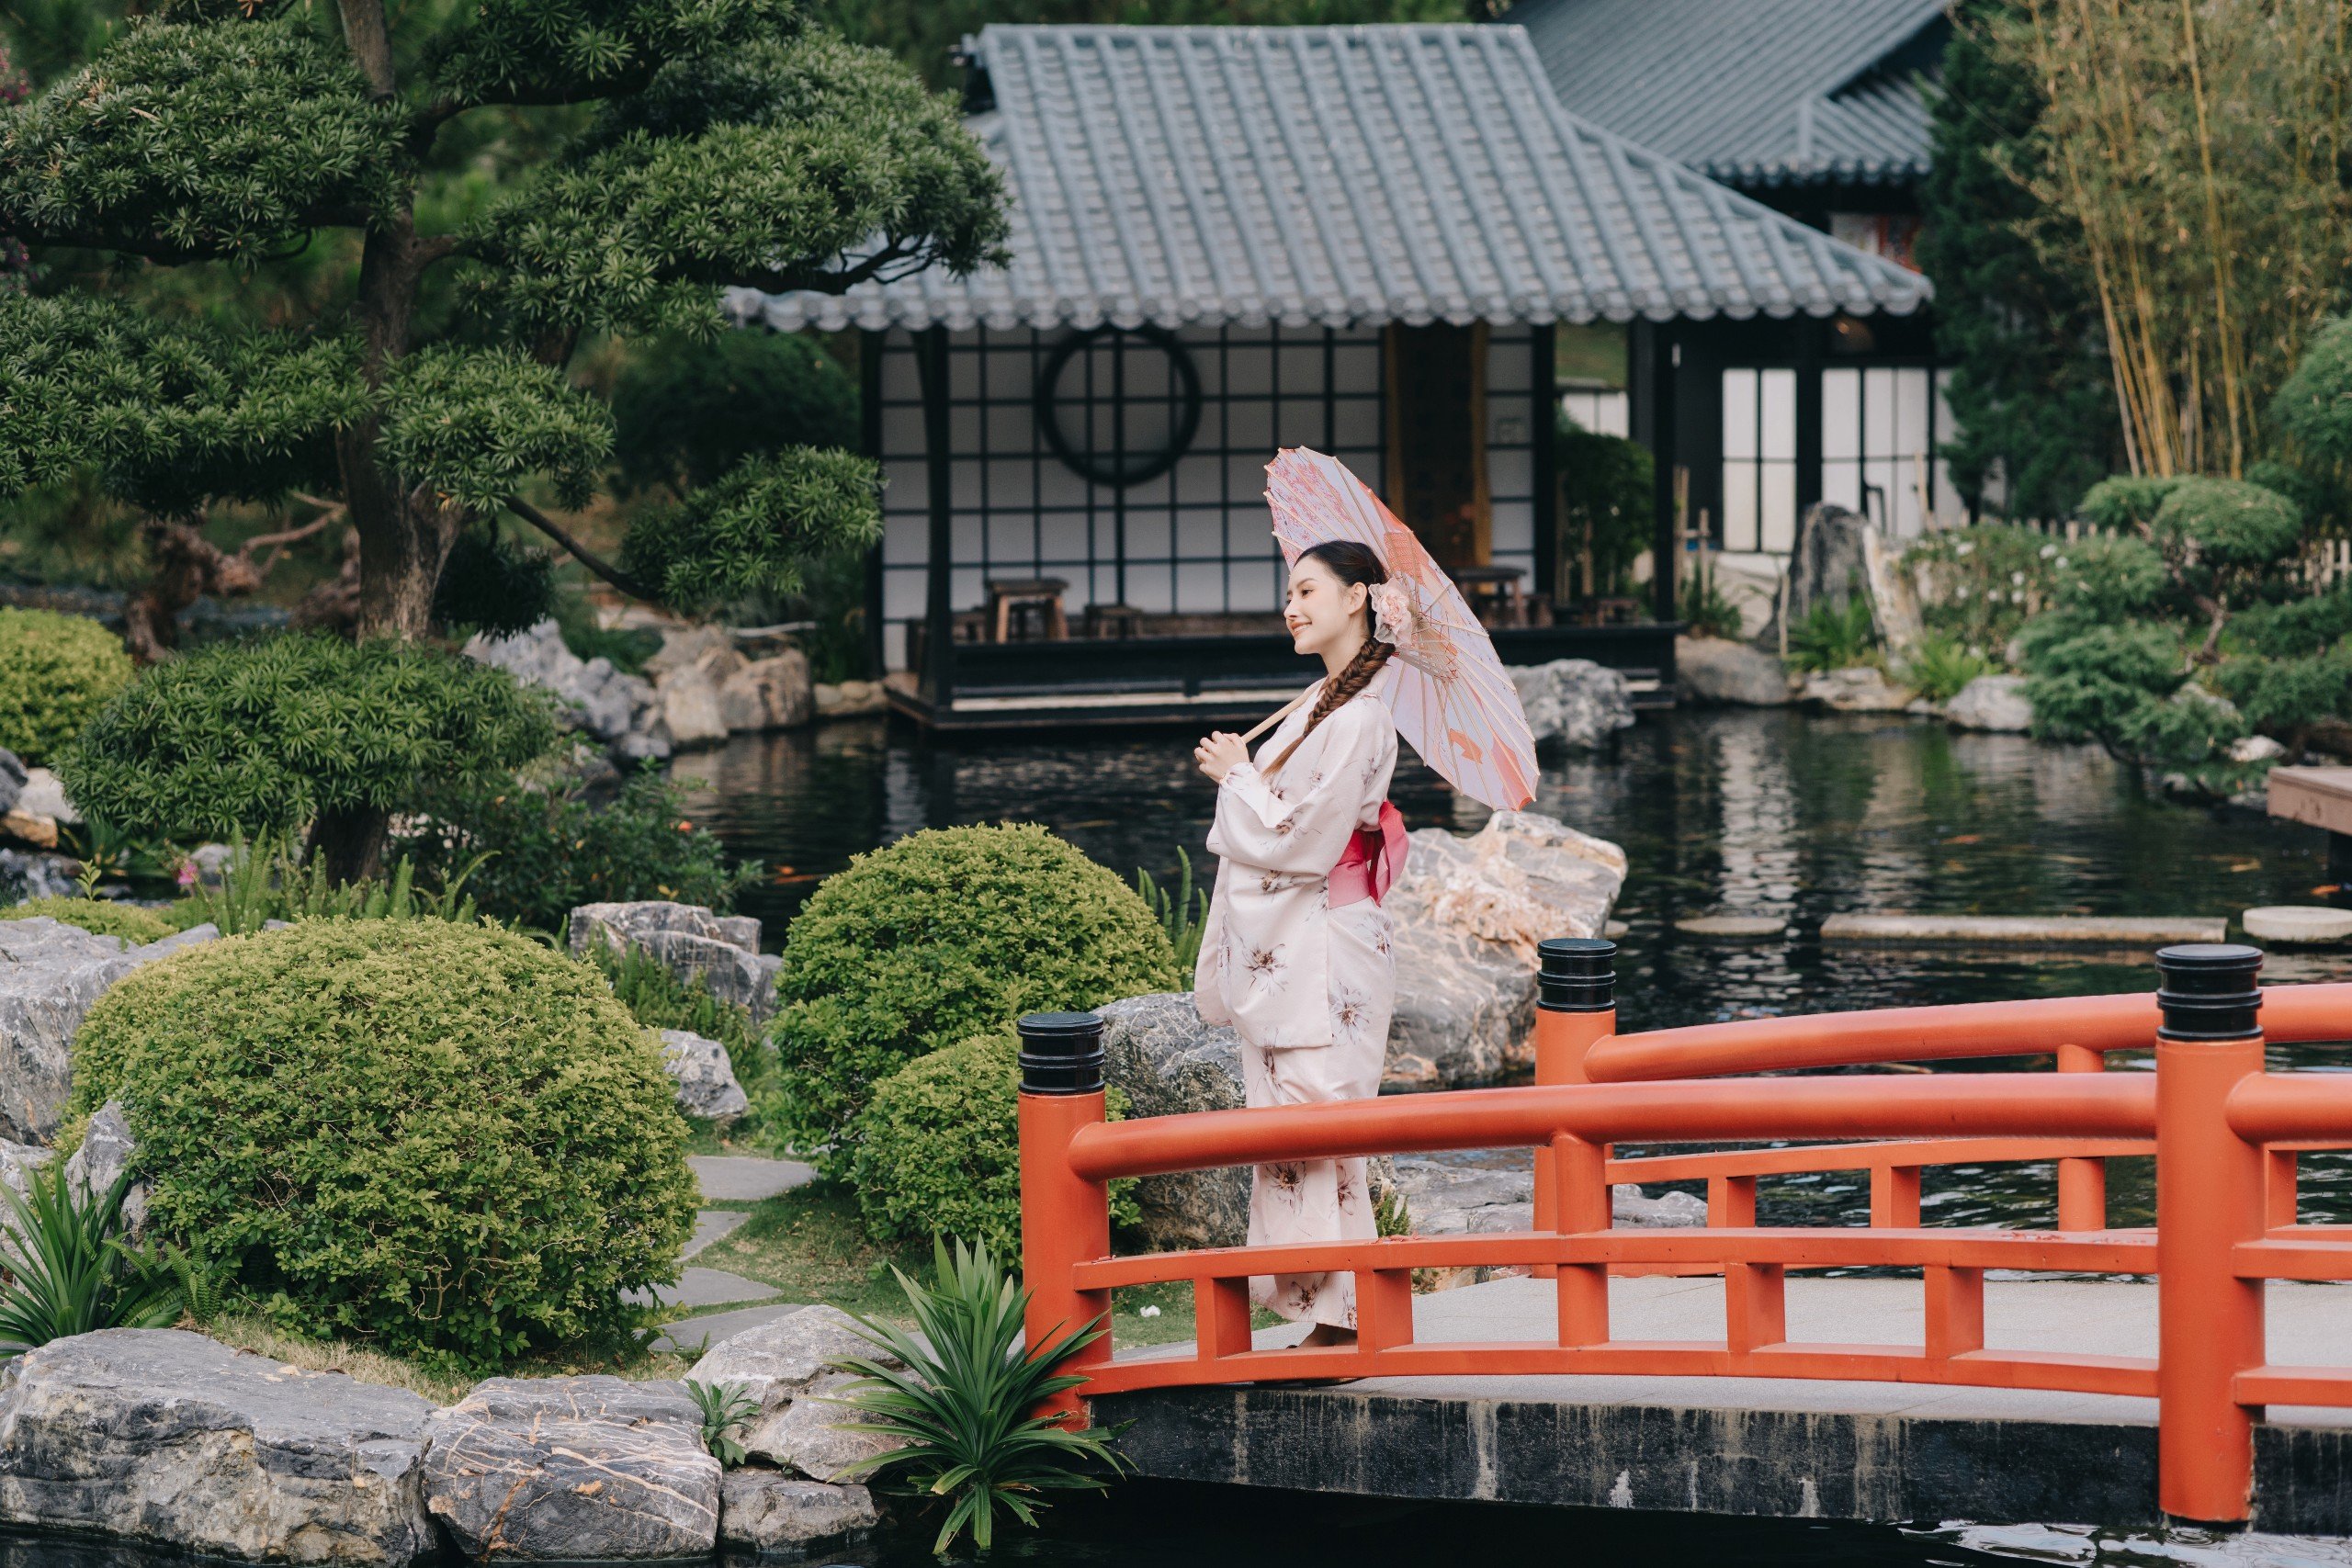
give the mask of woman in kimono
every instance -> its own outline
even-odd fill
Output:
[[[1219,784],[1208,850],[1222,858],[1195,970],[1195,1007],[1205,1022],[1234,1024],[1242,1041],[1247,1101],[1251,1107],[1326,1102],[1376,1095],[1382,1076],[1395,988],[1389,919],[1379,900],[1402,862],[1405,832],[1386,796],[1398,747],[1386,697],[1393,646],[1374,636],[1374,598],[1387,580],[1379,557],[1360,543],[1335,540],[1303,551],[1290,575],[1284,616],[1298,652],[1321,656],[1328,672],[1313,700],[1283,720],[1252,761],[1240,737],[1221,731],[1202,739],[1194,754],[1203,773]],[[1249,1232],[1250,1245],[1370,1239],[1377,1233],[1363,1157],[1263,1164],[1254,1170]],[[1353,1275],[1340,1272],[1253,1278],[1251,1302],[1313,1326],[1306,1345],[1351,1344],[1357,1329]]]

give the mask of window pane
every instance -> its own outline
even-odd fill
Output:
[[[1778,459],[1793,459],[1796,455],[1795,416],[1796,372],[1789,369],[1769,369],[1761,372],[1761,457]]]
[[[1826,463],[1861,457],[1860,420],[1860,372],[1852,368],[1825,370],[1822,376],[1823,426],[1822,451]]]
[[[1741,459],[1756,457],[1757,373],[1749,369],[1732,369],[1722,372],[1723,453],[1726,459]]]
[[[1758,548],[1758,464],[1752,461],[1727,461],[1724,466],[1724,511],[1722,536],[1725,549],[1748,551]]]
[[[1797,512],[1796,503],[1795,464],[1792,461],[1768,463],[1762,479],[1760,547],[1766,551],[1785,552],[1793,548]]]

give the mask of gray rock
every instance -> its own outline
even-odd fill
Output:
[[[732,1121],[749,1110],[748,1097],[736,1077],[724,1043],[686,1031],[661,1030],[664,1066],[674,1081],[677,1102],[686,1114],[713,1121]]]
[[[5,814],[15,807],[28,779],[28,770],[20,759],[12,751],[0,747],[0,814]]]
[[[831,1401],[851,1379],[832,1370],[833,1363],[852,1356],[895,1366],[898,1362],[857,1331],[854,1320],[839,1309],[820,1304],[803,1308],[736,1335],[709,1348],[688,1373],[689,1380],[709,1385],[736,1384],[760,1404],[760,1413],[749,1425],[743,1445],[753,1455],[822,1480],[833,1480],[851,1461],[899,1446],[888,1440],[836,1429],[836,1423],[856,1419],[845,1407]]]
[[[720,704],[718,685],[700,667],[689,666],[666,671],[656,680],[669,736],[674,747],[690,748],[723,743],[729,732]]]
[[[2273,738],[2260,734],[2239,738],[2227,748],[2229,761],[2239,763],[2277,762],[2289,755],[2287,746]]]
[[[880,1517],[866,1487],[854,1484],[829,1485],[769,1470],[747,1468],[728,1472],[723,1480],[720,1545],[763,1551],[796,1549],[842,1538],[872,1528]]]
[[[0,1139],[0,1180],[21,1196],[28,1193],[28,1180],[33,1170],[54,1158],[54,1150]]]
[[[1511,667],[1509,671],[1536,742],[1555,741],[1570,749],[1589,749],[1605,744],[1617,731],[1632,727],[1636,720],[1623,674],[1584,659],[1560,659],[1542,665]]]
[[[0,1522],[49,1529],[90,1531],[225,1558],[315,1563],[406,1564],[436,1546],[423,1489],[423,1450],[431,1404],[417,1395],[335,1374],[306,1372],[180,1331],[116,1329],[61,1339],[28,1352],[0,1371]]]
[[[664,676],[687,669],[700,669],[715,688],[748,664],[729,628],[705,624],[670,624],[660,626],[663,645],[645,663],[646,672],[659,684]]]
[[[757,952],[759,922],[748,917],[720,918],[706,908],[662,901],[589,904],[571,910],[569,924],[569,949],[576,955],[584,954],[592,942],[601,942],[616,955],[634,946],[663,964],[682,979],[702,984],[721,1000],[746,1007],[754,1021],[764,1021],[775,1010],[775,976],[781,959]]]
[[[1800,695],[1807,704],[1817,704],[1840,712],[1874,713],[1902,712],[1912,701],[1910,693],[1890,682],[1881,670],[1871,666],[1858,666],[1808,675]]]
[[[2018,675],[1988,674],[1973,679],[1944,706],[1944,716],[1953,727],[1968,730],[2022,734],[2030,730],[2033,716],[2031,706],[2025,694],[2025,678]]]
[[[83,818],[67,796],[61,782],[52,771],[40,767],[28,767],[14,810],[71,825],[82,823]]]
[[[726,679],[719,688],[723,721],[730,732],[757,731],[795,727],[810,722],[815,713],[814,692],[808,656],[796,649],[750,663]]]
[[[1508,1148],[1431,1156],[1396,1156],[1388,1163],[1390,1179],[1407,1205],[1411,1234],[1421,1235],[1479,1235],[1532,1229],[1532,1151]],[[1653,1196],[1632,1185],[1611,1187],[1611,1223],[1618,1228],[1665,1228],[1703,1225],[1707,1220],[1705,1201],[1687,1193],[1667,1191]],[[1441,1270],[1434,1283],[1442,1289],[1529,1271],[1518,1266],[1479,1266]]]
[[[97,936],[47,918],[0,921],[0,1137],[46,1144],[57,1129],[70,1082],[69,1043],[88,1007],[119,979],[140,966],[218,935],[209,924],[142,947],[126,948],[119,937]]]
[[[69,1185],[92,1197],[104,1197],[125,1170],[131,1168],[138,1147],[128,1126],[120,1102],[110,1099],[89,1119],[81,1145],[68,1160],[64,1172]],[[122,1213],[128,1231],[134,1239],[142,1233],[150,1197],[150,1183],[136,1180],[127,1190]]]
[[[888,703],[886,690],[880,682],[850,681],[837,684],[817,683],[813,692],[815,710],[818,716],[828,718],[854,716],[888,712]]]
[[[632,1560],[699,1556],[713,1551],[718,1532],[721,1467],[702,1447],[700,1409],[681,1384],[665,1382],[634,1382],[602,1375],[537,1380],[496,1378],[477,1384],[462,1402],[433,1416],[424,1455],[425,1503],[468,1557],[531,1560]]]
[[[563,708],[567,721],[592,735],[618,754],[634,760],[668,757],[672,742],[662,721],[662,703],[650,681],[619,671],[604,657],[582,660],[566,647],[555,622],[548,618],[513,637],[496,639],[475,636],[463,649],[468,657],[506,671],[520,682],[549,690]]]
[[[1770,706],[1788,705],[1792,700],[1786,671],[1779,658],[1744,644],[1721,638],[1683,637],[1676,639],[1676,678],[1680,693],[1694,702],[1739,705]]]
[[[51,852],[0,847],[0,907],[37,898],[71,896],[78,892],[78,863],[70,857]]]
[[[1871,599],[1873,529],[1867,519],[1834,503],[1818,502],[1804,513],[1787,567],[1781,604],[1758,641],[1768,646],[1780,646],[1781,616],[1791,629],[1804,626],[1816,607],[1842,608],[1854,598]],[[1873,605],[1874,625],[1879,618]]]
[[[1621,849],[1533,812],[1498,812],[1476,835],[1463,839],[1438,828],[1413,832],[1406,869],[1388,897],[1398,981],[1383,1087],[1391,1090],[1464,1087],[1497,1081],[1531,1063],[1536,943],[1551,936],[1599,937],[1627,873]]]
[[[1147,995],[1114,1002],[1095,1010],[1103,1017],[1106,1077],[1125,1094],[1131,1114],[1141,1117],[1238,1108],[1245,1102],[1238,1036],[1231,1027],[1203,1023],[1190,992]],[[1154,1250],[1238,1246],[1246,1242],[1250,1176],[1244,1168],[1145,1177],[1136,1184],[1143,1237]]]

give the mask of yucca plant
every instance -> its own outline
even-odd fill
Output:
[[[167,1326],[178,1317],[182,1296],[167,1260],[131,1247],[124,1238],[123,1205],[131,1181],[127,1169],[102,1197],[89,1194],[66,1178],[63,1158],[53,1158],[30,1172],[24,1194],[0,1184],[7,1215],[0,1226],[0,1262],[9,1278],[0,1288],[0,1358],[57,1339],[105,1328]]]
[[[1954,637],[1932,633],[1923,637],[1901,672],[1902,682],[1917,693],[1939,703],[1949,702],[1976,678],[1993,671],[1991,662],[1965,647]]]
[[[1209,892],[1195,887],[1188,852],[1179,847],[1180,879],[1174,894],[1159,886],[1148,871],[1138,867],[1136,875],[1136,890],[1163,926],[1183,972],[1189,973],[1196,962],[1210,904]]]
[[[683,1384],[698,1407],[701,1417],[701,1435],[705,1449],[727,1469],[739,1467],[748,1455],[742,1438],[744,1427],[761,1414],[761,1401],[751,1394],[743,1384],[734,1382],[705,1383],[689,1379]]]
[[[303,864],[290,836],[264,837],[248,845],[241,831],[232,837],[232,853],[216,889],[190,877],[191,895],[224,936],[261,931],[270,919],[439,919],[470,924],[479,917],[474,898],[463,892],[466,883],[491,855],[480,853],[434,893],[415,889],[413,859],[403,856],[387,879],[336,883],[319,856]]]
[[[1858,595],[1842,605],[1816,604],[1803,623],[1792,629],[1789,637],[1790,663],[1803,671],[1828,671],[1867,663],[1877,641],[1871,604]]]
[[[936,1241],[933,1286],[926,1288],[893,1268],[916,1325],[915,1332],[859,1317],[862,1335],[902,1366],[874,1358],[846,1358],[832,1365],[857,1377],[839,1401],[864,1418],[840,1424],[842,1429],[897,1438],[906,1446],[860,1461],[851,1470],[895,1483],[894,1490],[950,1500],[933,1551],[942,1557],[967,1529],[978,1551],[991,1549],[999,1509],[1033,1527],[1047,1490],[1100,1490],[1124,1465],[1104,1430],[1070,1428],[1033,1413],[1043,1401],[1085,1381],[1057,1370],[1105,1332],[1100,1317],[1034,1355],[1020,1342],[1028,1292],[1012,1280],[986,1247]]]

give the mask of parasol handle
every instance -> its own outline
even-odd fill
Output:
[[[1283,707],[1271,715],[1240,738],[1246,746],[1295,710],[1318,689],[1320,682],[1304,690]]]

